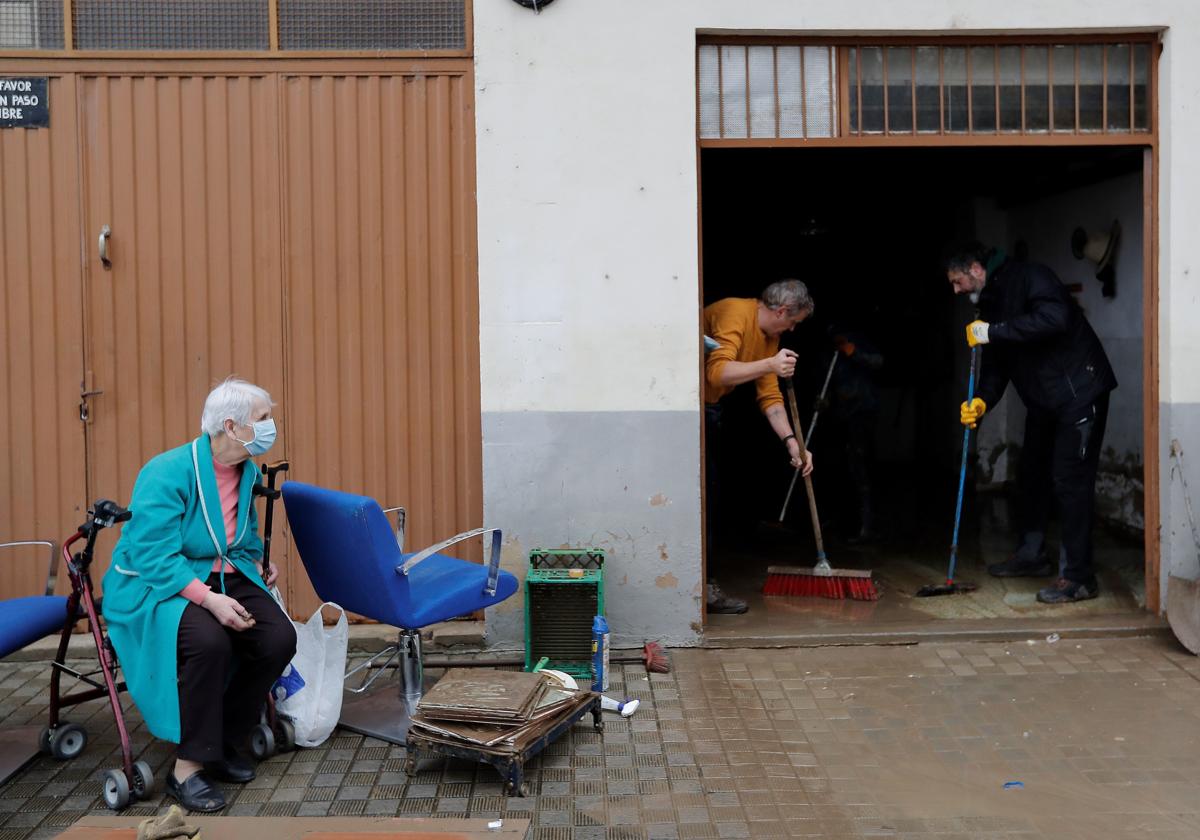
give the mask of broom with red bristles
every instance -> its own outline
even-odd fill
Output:
[[[804,480],[817,550],[817,562],[813,567],[771,566],[763,590],[764,596],[823,597],[833,599],[877,600],[879,595],[869,570],[836,569],[831,566],[825,553],[811,476],[805,475]],[[800,448],[802,466],[808,463],[809,455],[804,443],[804,433],[801,425],[793,378],[787,390],[788,405],[796,438]]]

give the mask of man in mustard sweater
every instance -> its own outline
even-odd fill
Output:
[[[803,467],[805,476],[812,471],[812,456],[802,465],[799,445],[788,418],[778,381],[778,377],[789,378],[794,374],[797,355],[791,350],[779,348],[779,337],[810,316],[815,306],[805,284],[798,280],[789,279],[776,282],[767,287],[759,298],[726,298],[710,304],[703,311],[704,333],[718,345],[707,354],[705,368],[706,436],[706,466],[708,510],[715,511],[718,490],[716,453],[720,444],[721,399],[740,384],[755,382],[758,406],[783,444],[792,467]],[[707,612],[741,614],[748,610],[744,601],[726,596],[711,579],[706,588]],[[710,547],[712,531],[710,526],[707,530]]]

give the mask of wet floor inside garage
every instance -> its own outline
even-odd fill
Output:
[[[873,602],[805,597],[763,597],[762,592],[769,565],[811,566],[815,557],[814,540],[808,529],[761,523],[749,532],[743,544],[721,546],[711,568],[724,592],[747,601],[751,610],[744,615],[708,615],[706,637],[711,643],[723,640],[745,642],[758,638],[855,637],[871,634],[967,633],[1018,628],[1051,629],[1058,625],[1083,628],[1142,627],[1162,623],[1145,612],[1144,553],[1141,541],[1098,524],[1094,531],[1094,552],[1101,593],[1096,599],[1065,605],[1047,605],[1036,602],[1037,590],[1052,583],[1050,578],[994,578],[987,574],[986,565],[1006,559],[1015,545],[1009,518],[1016,502],[999,492],[969,497],[965,508],[955,579],[977,584],[977,591],[966,594],[919,598],[914,595],[924,585],[944,582],[950,555],[954,496],[938,497],[925,513],[917,511],[919,494],[906,496],[894,490],[884,505],[884,533],[877,542],[854,546],[832,533],[826,541],[826,551],[834,567],[870,569],[881,597]],[[1052,556],[1057,556],[1057,534],[1052,531],[1047,540]]]

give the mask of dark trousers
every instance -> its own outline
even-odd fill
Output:
[[[229,754],[242,752],[252,727],[257,723],[269,689],[293,657],[296,645],[295,628],[273,598],[239,573],[225,573],[225,592],[249,611],[255,619],[254,626],[241,632],[222,626],[207,609],[188,603],[179,624],[177,650],[181,737],[177,757],[195,761],[217,761]],[[206,582],[214,591],[220,592],[220,576],[213,572]]]
[[[1045,532],[1052,499],[1058,502],[1061,520],[1062,544],[1059,575],[1077,583],[1094,583],[1092,532],[1094,516],[1094,487],[1107,419],[1109,395],[1105,394],[1093,403],[1058,412],[1028,408],[1019,482],[1021,501],[1021,526],[1024,533]]]
[[[860,533],[865,534],[874,531],[873,498],[873,486],[872,477],[875,459],[875,438],[878,415],[872,411],[855,413],[844,420],[846,439],[845,450],[848,474],[853,482],[859,506],[860,520]]]

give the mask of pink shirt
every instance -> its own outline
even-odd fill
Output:
[[[232,545],[236,538],[239,491],[243,465],[229,466],[220,463],[214,459],[213,464],[219,494],[221,511],[228,545]],[[200,579],[194,579],[179,593],[192,602],[200,606],[205,596],[212,590]],[[222,561],[219,557],[213,563],[211,572],[221,572]],[[236,571],[230,563],[224,562],[224,572],[229,573]]]

